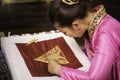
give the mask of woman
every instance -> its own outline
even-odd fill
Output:
[[[106,13],[104,6],[102,4],[95,7],[94,8],[93,4],[91,0],[54,0],[50,8],[50,19],[53,24],[55,27],[55,28],[69,36],[74,37],[84,37],[86,52],[86,53],[88,57],[91,62],[91,64],[88,72],[81,71],[76,69],[68,68],[70,67],[65,67],[53,60],[50,61],[48,65],[48,71],[53,74],[59,75],[60,76],[62,80],[120,80],[120,30],[120,23],[115,19],[113,17]]]

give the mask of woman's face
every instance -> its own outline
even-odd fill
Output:
[[[62,32],[68,36],[73,37],[82,37],[87,30],[88,28],[88,24],[84,23],[84,21],[78,20],[78,19],[74,21],[73,20],[72,27],[66,26],[62,26],[62,27],[58,24],[60,23],[55,23],[54,25],[56,29]]]

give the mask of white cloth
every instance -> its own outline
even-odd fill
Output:
[[[78,44],[77,43],[74,39],[74,38],[69,37],[64,35],[63,33],[54,31],[49,31],[51,32],[46,32],[36,33],[32,35],[33,34],[24,34],[20,36],[18,35],[11,36],[5,37],[1,37],[1,47],[2,51],[4,54],[7,61],[8,65],[10,69],[13,80],[49,80],[47,79],[52,80],[60,80],[60,77],[56,76],[44,77],[32,77],[24,61],[24,60],[16,46],[15,43],[26,43],[33,39],[38,39],[38,41],[42,41],[52,39],[59,37],[62,37],[60,36],[64,37],[64,38],[66,42],[70,47],[79,61],[80,61],[83,66],[84,67],[80,68],[81,70],[88,71],[90,64],[90,62],[86,56],[82,51]]]

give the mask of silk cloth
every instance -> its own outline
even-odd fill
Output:
[[[48,69],[48,64],[43,62],[33,60],[35,59],[35,58],[40,56],[56,46],[59,46],[65,56],[69,63],[67,64],[65,64],[63,65],[68,67],[75,68],[80,68],[82,65],[75,56],[73,52],[67,44],[63,37],[58,37],[58,38],[47,40],[39,42],[34,43],[30,45],[26,45],[26,43],[16,43],[16,45],[20,52],[22,56],[23,57],[26,64],[31,74],[31,75],[35,77],[35,76],[39,77],[44,76],[54,76],[48,72],[47,67]],[[73,61],[74,59],[74,63]]]
[[[63,37],[68,45],[71,49],[73,52],[75,56],[79,61],[82,65],[83,66],[79,68],[79,70],[88,71],[90,65],[90,61],[89,60],[82,50],[77,43],[74,38],[64,35],[62,32],[52,30],[48,32],[43,32],[31,34],[28,33],[20,35],[12,35],[4,37],[1,37],[0,42],[1,40],[1,50],[5,57],[7,63],[9,67],[11,75],[13,80],[58,80],[62,79],[60,77],[55,75],[56,76],[50,76],[34,77],[32,76],[27,66],[26,65],[25,61],[18,49],[16,45],[16,43],[27,43],[31,40],[34,39],[38,39],[37,43],[38,42],[41,42],[46,40],[55,39],[53,38]],[[73,63],[75,62],[73,61],[72,61]]]
[[[86,53],[88,57],[91,62],[91,64],[89,70],[87,72],[70,68],[66,67],[62,67],[61,76],[62,80],[120,80],[120,22],[119,22],[114,18],[107,14],[101,21],[96,30],[94,34],[91,43],[86,37],[85,40]],[[91,56],[90,51],[90,50],[93,51],[94,55],[95,56]]]

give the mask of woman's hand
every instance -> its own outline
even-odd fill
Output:
[[[61,71],[61,67],[62,67],[58,62],[54,60],[50,60],[48,64],[48,72],[52,74],[55,74],[60,76]]]

